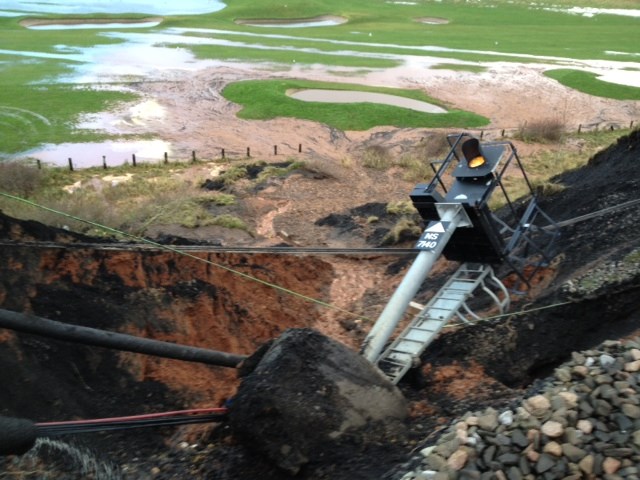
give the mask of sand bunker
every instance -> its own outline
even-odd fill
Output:
[[[159,25],[162,21],[162,17],[149,17],[145,18],[129,19],[99,18],[59,18],[55,19],[45,18],[31,18],[22,20],[18,23],[24,27],[30,29],[69,29],[92,28],[126,28],[151,27]]]
[[[361,91],[339,90],[307,89],[303,90],[292,90],[287,92],[287,95],[298,100],[310,102],[339,103],[375,103],[389,105],[429,113],[446,113],[446,110],[438,106],[425,102],[403,97],[387,94]]]
[[[331,26],[343,24],[349,21],[345,18],[340,16],[326,15],[309,18],[272,19],[239,19],[234,22],[243,25],[267,27],[274,27],[295,28],[306,27],[327,26]]]
[[[444,24],[448,24],[449,20],[444,18],[434,17],[419,17],[421,18],[416,18],[415,21],[426,24],[435,25]]]

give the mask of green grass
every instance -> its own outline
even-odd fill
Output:
[[[75,127],[81,113],[93,113],[107,110],[120,102],[135,99],[134,95],[121,92],[93,91],[88,88],[79,89],[70,85],[19,85],[6,83],[7,76],[0,75],[0,126],[2,133],[0,137],[0,153],[14,153],[26,150],[45,143],[86,142],[98,141],[110,137],[107,134],[88,130],[80,130]]]
[[[355,90],[390,94],[437,104],[436,100],[417,90],[408,90],[368,87],[351,84],[342,84],[296,80],[254,80],[232,83],[222,91],[225,98],[242,105],[243,109],[238,114],[241,118],[261,120],[282,117],[302,118],[323,123],[342,130],[364,130],[380,125],[386,125],[409,128],[440,127],[476,127],[486,125],[489,120],[473,113],[457,110],[451,110],[443,114],[430,114],[392,106],[368,103],[345,104],[306,102],[291,98],[285,94],[289,89],[314,89]]]
[[[546,71],[544,74],[566,86],[590,95],[615,99],[620,100],[640,100],[640,88],[616,84],[599,80],[596,75],[592,73],[569,69],[557,69]]]
[[[375,43],[375,51],[390,53],[409,53],[402,46],[416,47],[428,45],[467,50],[490,50],[497,53],[545,55],[579,58],[610,58],[606,50],[635,53],[634,40],[640,39],[637,19],[622,16],[600,15],[596,19],[545,10],[524,3],[494,2],[495,9],[484,2],[461,4],[455,1],[428,1],[413,5],[396,5],[385,2],[366,2],[362,0],[343,2],[328,0],[313,2],[287,2],[286,7],[280,3],[237,0],[220,12],[209,15],[211,27],[265,35],[269,34],[296,38],[301,42],[317,47],[324,41],[357,42],[347,45],[334,45],[333,49],[346,49],[364,51]],[[293,29],[243,26],[233,23],[236,18],[304,18],[328,13],[347,17],[348,23],[336,26]],[[416,18],[425,16],[425,11],[431,16],[445,18],[450,22],[442,25],[428,25],[415,22]],[[272,42],[297,44],[292,40],[262,37],[252,40],[272,46]],[[182,19],[179,26],[195,26],[197,19]],[[456,52],[446,52],[449,57],[460,58]],[[249,43],[250,37],[233,37]],[[415,54],[425,54],[414,49]]]
[[[0,155],[19,152],[46,143],[97,141],[108,137],[103,133],[76,130],[75,126],[81,114],[104,111],[120,102],[135,99],[134,95],[129,93],[93,90],[90,86],[82,87],[61,83],[55,80],[61,76],[71,73],[74,65],[79,65],[78,61],[17,55],[22,51],[40,52],[45,54],[55,52],[54,45],[67,44],[82,47],[114,42],[85,31],[32,31],[20,26],[16,18],[0,18],[0,45],[7,50],[16,51],[16,54],[0,53]]]
[[[50,167],[39,170],[33,165],[11,162],[0,165],[0,191],[28,199],[34,203],[131,234],[144,236],[148,228],[155,225],[174,224],[189,228],[213,225],[229,228],[248,230],[246,222],[225,211],[236,204],[236,198],[229,194],[205,191],[182,177],[182,171],[189,168],[189,164],[163,165],[144,164],[115,167],[105,171],[100,168],[92,168],[70,171],[65,168]],[[104,230],[81,221],[0,196],[0,210],[13,217],[36,220],[60,228],[66,226],[76,231],[96,236],[111,236]],[[100,180],[106,175],[130,177],[128,181],[115,182]],[[68,187],[72,185],[81,185],[71,192]]]
[[[483,71],[478,61],[537,61],[534,56],[625,61],[636,61],[640,41],[640,18],[600,14],[592,18],[545,10],[524,0],[462,3],[458,0],[424,0],[413,5],[399,5],[383,1],[292,0],[285,3],[273,1],[235,0],[222,10],[211,14],[166,16],[159,27],[126,30],[132,33],[162,32],[169,27],[216,29],[188,34],[222,42],[216,45],[187,45],[178,37],[166,46],[191,49],[198,58],[264,63],[275,70],[293,65],[327,65],[327,69],[348,67],[365,71],[400,65],[402,55],[440,57],[443,62],[435,67],[476,72]],[[0,153],[15,153],[47,143],[98,141],[106,137],[103,133],[79,131],[74,128],[81,114],[104,111],[121,102],[134,99],[132,94],[77,89],[59,82],[62,75],[71,73],[84,60],[77,54],[87,47],[120,43],[125,40],[103,35],[102,29],[68,30],[30,30],[19,25],[21,17],[0,17],[0,47],[9,52],[0,52]],[[238,95],[244,103],[244,118],[269,118],[269,109],[272,116],[302,117],[346,129],[361,129],[381,125],[394,125],[406,127],[471,127],[485,124],[486,120],[467,112],[452,111],[445,115],[428,115],[382,106],[358,105],[356,119],[351,122],[344,111],[354,112],[354,107],[315,105],[287,99],[276,86],[266,83],[253,83],[254,92],[240,92],[244,87],[232,85],[227,93],[231,96]],[[600,82],[591,74],[565,70],[553,70],[549,75],[566,85],[593,95],[626,100],[638,100],[638,89]],[[235,19],[308,18],[327,14],[344,16],[349,22],[338,26],[305,28],[254,27],[236,24]],[[609,8],[637,8],[637,0],[599,0],[586,6]],[[414,20],[426,16],[445,18],[448,24],[426,25]],[[574,6],[573,0],[546,1],[547,6]],[[146,15],[100,15],[101,18],[142,18]],[[450,59],[468,61],[468,65],[453,64]],[[40,56],[21,56],[19,52],[35,52]],[[122,83],[142,80],[132,77]],[[76,15],[80,20],[93,15]],[[334,70],[346,76],[350,71]]]

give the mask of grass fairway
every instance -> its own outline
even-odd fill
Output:
[[[292,0],[285,3],[273,1],[234,0],[221,10],[210,14],[166,16],[158,27],[129,29],[118,32],[106,29],[29,30],[19,23],[32,15],[0,17],[0,153],[16,153],[42,144],[69,141],[98,141],[106,135],[74,129],[81,114],[103,111],[117,103],[134,98],[131,94],[95,90],[65,83],[62,75],[76,72],[76,67],[90,68],[94,59],[86,49],[122,45],[129,41],[121,32],[136,34],[136,42],[190,50],[197,58],[267,64],[265,68],[286,69],[295,64],[302,69],[309,65],[358,69],[382,69],[402,65],[408,57],[430,56],[443,59],[440,68],[466,70],[481,69],[477,62],[504,61],[519,62],[540,61],[561,66],[569,59],[610,60],[636,62],[640,51],[640,18],[620,15],[573,15],[520,0],[464,3],[454,0],[423,0],[415,2],[356,0]],[[470,127],[485,125],[487,120],[471,113],[457,111],[436,115],[383,106],[359,104],[357,108],[326,104],[314,105],[288,99],[275,83],[252,83],[253,92],[242,91],[245,86],[231,86],[225,95],[243,104],[245,118],[270,118],[274,116],[291,116],[320,121],[343,129],[363,129],[378,125],[433,127]],[[628,100],[638,99],[638,89],[600,82],[591,74],[561,70],[549,75],[566,85],[593,95]],[[298,28],[259,27],[235,23],[240,19],[305,19],[324,15],[342,16],[347,22],[339,25]],[[636,0],[584,0],[585,7],[638,8]],[[98,15],[103,19],[140,19],[148,15],[140,13],[133,15]],[[146,77],[133,75],[116,81],[126,86],[128,82],[144,81]],[[416,20],[425,17],[439,17],[443,23],[429,25]],[[569,0],[557,0],[546,6],[570,5]],[[39,18],[61,19],[62,15],[35,15]],[[74,15],[80,22],[92,15]],[[163,34],[162,40],[154,40],[152,34]],[[469,64],[458,64],[450,60],[465,61]],[[325,88],[346,88],[343,84]],[[401,95],[410,93],[386,92]]]
[[[556,69],[545,72],[545,75],[556,80],[566,86],[591,95],[616,99],[621,100],[640,100],[640,88],[616,84],[599,80],[596,75],[592,73],[569,69]]]
[[[0,153],[11,154],[27,150],[43,144],[52,143],[100,141],[109,135],[75,128],[81,114],[102,112],[120,102],[137,98],[133,94],[114,91],[96,91],[89,85],[61,84],[57,79],[72,72],[74,67],[83,63],[72,56],[56,58],[54,46],[64,44],[80,46],[88,46],[104,43],[113,43],[113,40],[101,39],[93,32],[72,30],[68,31],[30,31],[18,24],[18,18],[0,18],[0,44],[7,53],[0,53]],[[19,55],[24,51],[35,52],[35,55]]]
[[[334,103],[305,102],[291,98],[285,93],[289,90],[311,89],[354,90],[381,93],[405,97],[434,104],[438,102],[419,91],[368,87],[350,84],[342,84],[294,80],[257,80],[237,82],[229,85],[223,90],[224,97],[245,107],[238,113],[241,118],[262,120],[280,117],[300,118],[320,122],[342,130],[366,130],[375,126],[384,125],[406,128],[469,127],[478,127],[488,124],[489,120],[484,117],[468,112],[453,110],[443,114],[433,114],[420,112],[403,108],[371,103],[344,104]]]

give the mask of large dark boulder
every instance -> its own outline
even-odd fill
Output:
[[[329,456],[343,445],[363,445],[396,435],[403,430],[402,421],[407,414],[407,404],[399,390],[370,363],[360,355],[343,345],[309,329],[290,329],[254,354],[241,369],[242,382],[230,408],[230,423],[234,436],[246,446],[264,455],[280,467],[295,475],[304,464]]]

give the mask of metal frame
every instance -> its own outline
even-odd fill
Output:
[[[476,203],[477,207],[484,206],[496,191],[500,191],[506,203],[498,212],[491,212],[484,225],[499,239],[505,243],[502,251],[504,261],[515,274],[530,288],[530,281],[540,268],[550,263],[554,253],[555,243],[559,236],[559,227],[539,206],[534,191],[515,146],[509,141],[496,141],[492,142],[480,142],[484,149],[502,149],[502,153],[494,168],[490,179],[491,184]],[[449,178],[448,170],[457,162],[466,162],[460,147],[466,140],[476,138],[468,132],[447,135],[450,149],[444,160],[430,162],[435,174],[424,191],[445,198],[449,192],[446,182]],[[503,180],[510,167],[512,172],[515,167],[521,175],[528,190],[528,199],[524,203],[521,199],[514,201],[510,196]],[[523,213],[518,213],[523,203],[527,205]],[[533,256],[536,262],[530,261]]]

